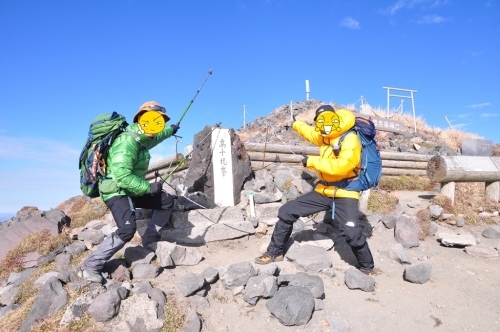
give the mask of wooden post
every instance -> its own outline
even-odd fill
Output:
[[[500,189],[500,182],[498,181],[494,182],[486,182],[486,196],[490,199],[496,202],[498,202],[500,197],[499,193]]]
[[[447,183],[443,183],[441,189],[441,194],[451,199],[451,203],[453,207],[454,204],[454,198],[455,186],[455,182],[449,182]]]

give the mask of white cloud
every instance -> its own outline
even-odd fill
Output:
[[[444,5],[446,5],[450,4],[450,1],[448,0],[435,0],[431,5],[431,7],[436,7]]]
[[[485,102],[487,103],[474,104],[466,106],[468,108],[481,108],[489,106],[491,106],[491,103],[489,102]]]
[[[345,17],[339,24],[339,26],[344,27],[351,29],[360,29],[360,27],[359,22],[350,17]]]
[[[441,17],[443,16],[431,15],[427,15],[422,17],[415,23],[420,24],[429,24],[427,25],[434,24],[438,24],[443,23],[450,20],[449,18]]]
[[[487,118],[499,116],[498,115],[497,113],[483,113],[479,115],[481,116],[479,117]]]
[[[465,118],[469,117],[471,114],[469,113],[465,113],[461,114],[458,114],[457,117],[462,119]]]
[[[427,1],[429,0],[398,0],[397,2],[380,11],[386,14],[392,15],[396,14],[399,10],[406,8],[410,9],[419,4]]]
[[[66,143],[45,138],[14,137],[6,136],[0,136],[0,159],[5,159],[9,161],[14,161],[27,160],[35,164],[39,162],[50,163],[55,164],[66,163],[70,162],[76,166],[80,151],[72,148]]]
[[[453,128],[458,129],[462,129],[470,125],[472,123],[462,123],[460,124],[453,124]]]
[[[387,7],[379,10],[382,14],[395,15],[399,11],[405,9],[412,9],[418,6],[427,7],[431,7],[431,8],[450,4],[450,0],[399,0]]]

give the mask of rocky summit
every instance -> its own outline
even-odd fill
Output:
[[[35,223],[50,225],[53,234],[67,230],[69,239],[44,256],[34,252],[23,257],[24,269],[10,274],[0,285],[0,323],[4,331],[40,331],[45,330],[82,331],[363,331],[498,330],[500,255],[499,211],[488,211],[491,224],[472,224],[459,219],[451,223],[442,206],[432,203],[437,191],[393,191],[398,203],[391,213],[380,214],[364,209],[359,217],[375,259],[375,269],[372,275],[365,275],[357,269],[356,260],[328,211],[301,218],[295,223],[284,261],[256,266],[254,259],[266,250],[281,205],[313,189],[314,176],[293,166],[277,163],[264,169],[256,170],[244,180],[237,205],[230,207],[213,206],[203,192],[189,192],[177,204],[168,227],[162,231],[162,241],[143,247],[138,240],[150,217],[150,210],[139,211],[137,236],[105,265],[105,284],[89,283],[78,277],[79,262],[117,228],[109,212],[79,228],[71,228],[71,217],[77,207],[87,205],[83,197],[72,198],[51,211],[39,211],[35,208],[23,210],[0,230],[2,238],[10,238],[28,228],[38,232]],[[272,127],[284,130],[267,137],[252,133],[252,141],[281,142],[288,136],[287,144],[302,142],[277,120]],[[29,302],[22,295],[28,281],[35,291]],[[261,132],[268,119],[261,119],[247,129]],[[411,146],[410,137],[395,136],[399,140],[395,150],[404,145]],[[427,230],[422,234],[421,211],[425,211]],[[2,250],[3,258],[14,247],[10,244]],[[199,203],[196,208],[186,208],[188,200]],[[249,198],[251,191],[255,204],[253,214]],[[315,106],[303,103],[304,113]],[[248,133],[237,131],[242,140]]]

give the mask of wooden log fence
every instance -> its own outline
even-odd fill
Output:
[[[430,180],[437,183],[441,183],[441,193],[451,199],[452,203],[454,202],[455,182],[485,182],[485,195],[492,200],[498,202],[500,197],[500,157],[470,156],[434,156],[429,160],[426,172]]]
[[[179,152],[178,154],[169,156],[156,162],[148,168],[145,179],[149,181],[155,178],[155,173],[157,170],[162,177],[174,170],[177,165],[185,156]],[[176,171],[180,171],[185,169],[189,167],[189,160],[186,160]]]
[[[245,147],[251,160],[253,169],[260,169],[265,168],[274,163],[281,163],[293,166],[301,167],[302,154],[311,155],[319,155],[319,147],[311,146],[286,145],[274,144],[251,143],[246,142]],[[382,175],[411,175],[426,176],[426,170],[428,161],[433,157],[429,155],[423,155],[408,153],[398,153],[381,151],[382,167]]]

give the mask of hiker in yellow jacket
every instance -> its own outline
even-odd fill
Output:
[[[292,127],[303,137],[320,148],[320,156],[303,156],[302,164],[306,167],[315,169],[319,180],[314,190],[286,203],[279,209],[277,222],[269,245],[266,252],[254,260],[258,264],[267,264],[273,262],[282,261],[284,256],[283,247],[290,237],[292,232],[293,224],[299,217],[306,216],[332,208],[332,216],[338,223],[341,231],[341,235],[351,247],[354,254],[358,261],[360,272],[370,275],[374,267],[373,258],[365,237],[359,224],[359,211],[358,202],[360,193],[356,191],[350,191],[339,188],[349,179],[356,177],[356,172],[359,168],[361,156],[361,146],[358,136],[354,132],[345,136],[341,149],[337,146],[341,135],[351,129],[355,123],[355,117],[353,113],[345,109],[336,110],[330,105],[322,105],[316,111],[314,120],[316,126],[310,126],[305,122],[298,120],[294,121]]]

